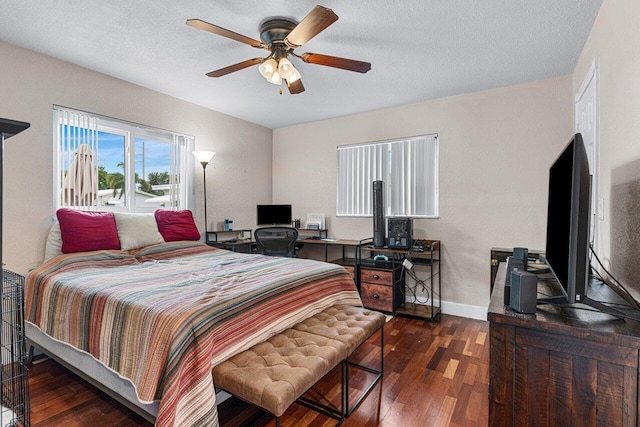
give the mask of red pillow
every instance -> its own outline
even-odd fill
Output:
[[[185,240],[198,241],[200,238],[200,234],[195,224],[192,212],[188,210],[177,211],[161,210],[155,210],[155,216],[158,228],[163,238],[167,242]]]
[[[113,213],[109,212],[83,211],[65,208],[61,208],[56,213],[60,226],[62,241],[62,252],[67,253],[100,250],[120,249],[120,242],[118,236],[116,222]]]

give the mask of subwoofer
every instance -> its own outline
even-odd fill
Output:
[[[376,181],[373,181],[372,185],[373,199],[373,246],[377,248],[381,248],[385,246],[386,240],[385,215],[384,214],[384,182],[380,180]]]

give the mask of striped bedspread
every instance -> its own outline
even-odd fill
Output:
[[[141,401],[160,400],[156,426],[218,426],[214,387],[211,374],[212,366],[334,304],[362,305],[354,283],[342,267],[317,261],[242,254],[211,248],[198,242],[175,242],[150,246],[135,253],[103,251],[63,255],[52,259],[27,275],[25,295],[27,319],[52,337],[87,352],[111,369],[131,380]]]

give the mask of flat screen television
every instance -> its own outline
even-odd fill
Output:
[[[588,260],[590,221],[590,192],[591,180],[587,153],[581,135],[576,133],[550,168],[547,219],[546,250],[546,262],[563,290],[565,300],[569,303],[582,302],[586,296],[589,268]]]
[[[286,224],[290,225],[292,221],[292,210],[291,205],[257,205],[257,225],[282,225]]]
[[[577,133],[570,141],[550,168],[549,177],[546,247],[545,260],[562,290],[562,296],[538,299],[538,303],[580,303],[588,305],[616,317],[625,317],[621,312],[587,296],[589,277],[589,246],[591,178],[587,153],[581,134]],[[618,289],[611,287],[624,298],[629,298]]]

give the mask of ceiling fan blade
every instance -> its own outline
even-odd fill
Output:
[[[229,38],[236,41],[247,44],[253,47],[260,48],[266,48],[268,47],[259,41],[243,35],[236,33],[232,31],[198,19],[188,19],[186,22],[187,25],[225,37]]]
[[[264,60],[264,58],[254,58],[235,64],[213,71],[206,74],[209,77],[220,77],[236,71],[238,71],[251,66],[262,63]]]
[[[355,60],[320,54],[310,53],[303,53],[300,57],[304,62],[326,66],[362,73],[368,72],[371,68],[371,64],[368,62],[359,61]]]
[[[301,46],[310,40],[333,23],[338,20],[338,16],[330,9],[318,5],[289,33],[285,39],[285,43],[292,48],[296,48]]]
[[[299,79],[291,83],[287,81],[286,81],[290,94],[298,94],[305,91],[305,89],[301,79]]]
[[[304,86],[302,83],[302,79],[299,79],[294,82],[290,83],[286,80],[287,84],[288,89],[289,87],[289,92],[291,95],[295,95],[295,94],[304,92]]]

